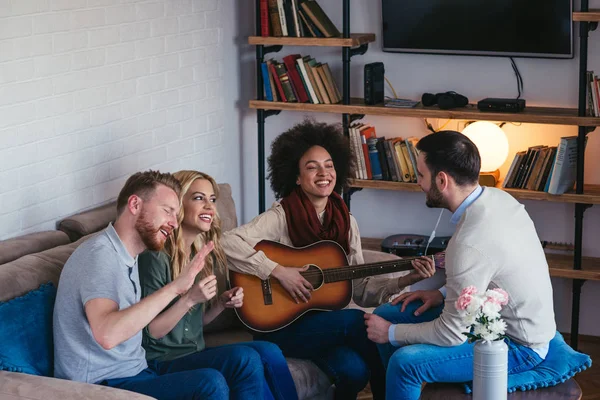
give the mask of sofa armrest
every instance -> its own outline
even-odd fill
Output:
[[[150,400],[154,398],[124,390],[99,385],[83,383],[60,379],[13,372],[0,371],[0,398],[8,400],[76,400],[84,399],[99,400]]]

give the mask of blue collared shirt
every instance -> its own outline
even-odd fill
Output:
[[[450,220],[455,226],[459,222],[466,209],[483,193],[483,189],[479,184],[476,189],[471,192],[459,206],[453,214]]]

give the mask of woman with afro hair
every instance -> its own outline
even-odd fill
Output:
[[[277,279],[295,301],[308,301],[313,286],[299,273],[307,268],[284,267],[268,259],[262,251],[255,251],[254,246],[262,240],[269,240],[295,247],[303,247],[322,240],[334,240],[346,251],[350,265],[364,264],[360,236],[357,223],[339,194],[346,184],[356,165],[348,140],[335,125],[305,120],[282,134],[273,141],[268,164],[270,184],[278,200],[271,208],[244,225],[225,233],[222,242],[231,269],[256,276],[263,280],[272,277]],[[336,387],[335,399],[354,399],[370,380],[374,399],[385,399],[385,371],[375,344],[368,339],[365,327],[363,310],[344,309],[336,311],[310,311],[289,325],[274,332],[255,334],[255,338],[277,343],[286,357],[310,359],[327,374]],[[353,280],[353,300],[361,307],[377,306],[415,281],[431,275],[432,266],[422,263],[414,266],[422,271],[423,276],[413,273],[402,278],[371,277]],[[416,275],[422,277],[410,280]]]

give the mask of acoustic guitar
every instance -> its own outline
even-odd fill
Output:
[[[256,251],[262,251],[271,260],[285,267],[302,267],[308,265],[308,270],[300,273],[314,288],[309,301],[296,303],[276,278],[270,278],[263,280],[253,275],[229,271],[229,279],[231,287],[242,287],[245,293],[243,307],[234,309],[242,323],[253,330],[261,332],[270,332],[278,330],[290,324],[308,311],[315,310],[329,311],[342,309],[348,305],[352,297],[353,289],[351,281],[354,279],[400,271],[412,270],[411,261],[417,257],[405,258],[376,263],[350,266],[345,252],[339,244],[333,241],[323,241],[301,248],[296,248],[271,241],[263,240],[254,247]],[[433,256],[437,268],[444,268],[444,252]]]

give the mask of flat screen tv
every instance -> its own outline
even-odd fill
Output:
[[[573,45],[572,0],[382,0],[383,32],[383,51],[394,52],[502,56],[550,58],[573,58]]]

